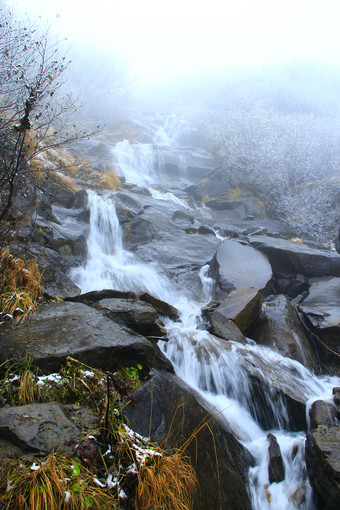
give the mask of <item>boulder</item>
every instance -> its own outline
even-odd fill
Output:
[[[140,291],[137,295],[140,300],[147,303],[152,304],[153,308],[157,310],[159,314],[167,316],[174,320],[179,320],[179,313],[177,309],[171,305],[163,301],[144,291]]]
[[[217,287],[215,290],[218,298],[221,294],[224,297],[233,290],[248,287],[254,287],[258,289],[264,289],[271,279],[272,275],[271,267],[266,256],[257,250],[233,240],[226,240],[218,248],[215,256],[211,263],[211,272],[216,281]]]
[[[103,299],[93,304],[94,308],[101,311],[104,315],[119,324],[129,328],[144,336],[163,336],[166,332],[157,321],[158,313],[153,306],[145,302],[134,299],[119,299]]]
[[[244,287],[231,292],[225,299],[213,312],[211,317],[213,329],[213,332],[220,329],[219,324],[226,320],[232,320],[239,329],[244,333],[253,323],[258,317],[261,312],[262,296],[257,288],[253,287]]]
[[[0,348],[0,358],[5,359],[23,360],[29,352],[33,363],[47,371],[57,371],[69,355],[95,368],[111,370],[125,366],[134,366],[141,363],[146,372],[152,367],[173,371],[171,363],[161,352],[158,346],[149,341],[142,336],[123,328],[105,316],[99,311],[80,303],[64,302],[54,302],[42,306],[40,311],[21,324],[8,324],[2,326],[2,334]]]
[[[337,354],[332,357],[328,350],[329,360],[338,364],[340,360],[340,278],[324,277],[310,280],[310,287],[308,295],[298,307],[308,319],[314,330],[324,344]]]
[[[246,482],[248,469],[254,463],[251,455],[235,438],[218,418],[211,415],[208,406],[198,394],[181,380],[175,376],[164,372],[155,371],[152,379],[134,393],[130,402],[123,410],[135,431],[158,441],[166,441],[167,448],[179,447],[188,442],[185,454],[189,454],[197,474],[199,487],[194,504],[194,510],[208,510],[220,508],[228,508],[228,510],[245,510],[251,508]]]
[[[280,447],[275,436],[270,433],[267,436],[267,440],[269,441],[268,454],[269,454],[268,475],[270,484],[274,483],[279,483],[285,479],[285,472],[283,460]]]
[[[311,277],[335,276],[340,277],[340,255],[335,252],[317,249],[304,244],[297,243],[287,240],[263,236],[250,236],[249,243],[267,256],[273,269],[274,274],[302,274]]]
[[[167,228],[164,232],[161,231],[156,234],[151,242],[145,245],[137,246],[136,255],[147,262],[156,260],[161,267],[171,270],[183,267],[200,267],[210,262],[215,254],[220,242],[214,235],[202,235],[195,233],[187,233],[179,229],[178,231]]]
[[[61,406],[56,403],[48,403],[44,404],[34,404],[0,409],[0,436],[10,441],[25,450],[48,453],[55,448],[70,454],[74,445],[81,438],[82,434],[79,428],[65,415]]]
[[[253,325],[247,333],[250,338],[254,339],[257,343],[269,346],[284,356],[297,360],[309,369],[315,369],[317,365],[317,361],[311,345],[305,333],[297,312],[287,297],[283,295],[268,298],[262,305],[262,312],[259,318]]]
[[[123,291],[111,289],[102,289],[104,290],[92,291],[88,292],[80,295],[68,298],[65,298],[65,301],[77,302],[82,303],[88,306],[90,306],[102,300],[109,299],[135,299],[137,295],[133,292],[129,291]]]
[[[306,455],[306,463],[310,481],[311,484],[318,497],[318,503],[317,507],[323,510],[338,510],[340,507],[340,426],[330,426],[320,425],[317,429],[311,432],[307,435],[305,455]]]
[[[321,400],[316,400],[312,405],[309,411],[310,427],[311,430],[315,430],[320,425],[334,426],[337,425],[337,421],[338,413],[337,407],[332,403]]]

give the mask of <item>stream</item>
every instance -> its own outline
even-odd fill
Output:
[[[130,291],[144,290],[176,307],[181,313],[181,322],[174,322],[168,318],[164,320],[167,331],[168,342],[159,341],[159,346],[173,364],[177,375],[202,395],[213,412],[225,420],[235,436],[251,453],[256,460],[256,465],[249,470],[248,488],[254,510],[278,509],[283,510],[313,510],[312,491],[309,483],[304,458],[305,432],[289,432],[289,421],[286,407],[281,399],[273,399],[276,376],[288,384],[298,386],[309,406],[318,398],[328,399],[331,395],[332,387],[340,385],[339,379],[332,377],[317,377],[296,361],[284,357],[268,347],[257,345],[250,338],[246,345],[230,341],[231,348],[226,349],[224,341],[197,327],[201,321],[201,308],[210,301],[213,285],[206,263],[196,270],[196,276],[201,285],[199,295],[173,279],[157,259],[147,261],[140,258],[138,252],[125,249],[123,228],[119,221],[115,205],[115,191],[100,196],[89,189],[90,228],[88,239],[88,257],[85,266],[72,269],[71,279],[85,292],[107,288]],[[132,190],[138,187],[148,190],[148,200],[160,207],[171,210],[174,206],[184,213],[190,211],[191,206],[181,198],[180,188],[185,184],[190,184],[190,178],[187,174],[190,159],[199,157],[209,159],[202,149],[180,145],[180,137],[193,129],[188,123],[169,115],[163,122],[149,126],[148,141],[132,144],[125,140],[116,144],[112,151],[113,162]],[[275,417],[270,430],[262,428],[257,418],[259,413],[250,391],[249,371],[244,368],[247,363],[263,371],[269,390],[264,390],[264,399]],[[285,470],[285,481],[270,484],[268,477],[268,436],[269,431],[274,434],[280,446]],[[176,173],[170,176],[168,168],[176,168]]]

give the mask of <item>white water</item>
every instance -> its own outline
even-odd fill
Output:
[[[277,380],[286,381],[287,387],[296,387],[305,400],[311,402],[320,396],[324,398],[330,396],[332,387],[340,383],[336,378],[318,378],[297,362],[281,356],[267,347],[259,346],[251,342],[245,346],[232,342],[226,342],[196,328],[201,304],[210,301],[212,282],[207,273],[207,267],[202,267],[199,273],[202,285],[202,302],[190,302],[182,292],[154,265],[142,263],[131,253],[124,249],[121,230],[116,213],[112,196],[100,197],[89,190],[88,198],[91,215],[88,242],[88,259],[85,266],[73,270],[71,276],[83,292],[107,288],[136,291],[142,289],[176,306],[181,312],[181,323],[165,319],[169,342],[160,342],[160,346],[175,366],[177,375],[202,394],[213,411],[225,419],[235,435],[256,458],[256,466],[249,471],[249,490],[254,510],[274,509],[279,510],[312,510],[311,489],[307,478],[304,460],[304,433],[287,433],[288,418],[285,406],[275,391]],[[268,474],[268,430],[263,430],[256,419],[258,411],[252,398],[250,375],[253,371],[265,381],[268,390],[263,389],[266,406],[276,419],[273,432],[279,442],[285,466],[285,481],[269,485]],[[125,152],[125,164],[119,159],[126,175],[141,177],[134,182],[145,184],[145,179],[152,174],[153,169],[146,169],[146,175],[139,176],[147,163],[153,165],[152,155],[145,156],[149,150],[138,148],[134,153],[129,152],[131,147]],[[162,194],[153,190],[152,194],[155,200],[171,200],[174,195]],[[296,445],[299,450],[292,460],[292,451]],[[125,141],[119,150],[128,148]]]

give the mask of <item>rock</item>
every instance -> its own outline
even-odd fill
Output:
[[[276,438],[273,434],[269,433],[267,436],[267,440],[269,441],[268,454],[269,452],[269,463],[268,468],[269,482],[270,484],[274,483],[279,483],[285,479],[285,472],[281,450]]]
[[[144,291],[141,291],[137,293],[138,298],[142,301],[151,304],[159,313],[159,314],[167,316],[174,320],[179,320],[179,313],[177,309],[171,305],[159,299]]]
[[[305,455],[306,453],[306,463],[311,485],[319,497],[319,501],[318,508],[325,510],[338,510],[340,507],[340,426],[330,426],[320,425],[318,428],[307,435]]]
[[[286,296],[281,295],[269,298],[262,304],[262,312],[259,318],[253,325],[247,333],[250,338],[254,339],[257,343],[269,346],[284,356],[297,360],[309,369],[315,369],[317,365],[317,361],[311,345],[305,333],[298,315],[295,309]]]
[[[261,312],[262,296],[257,288],[251,287],[241,288],[231,292],[220,305],[213,312],[211,318],[214,332],[217,326],[226,319],[231,319],[243,333],[249,328],[258,317]]]
[[[81,431],[65,415],[61,406],[56,403],[47,403],[45,404],[33,404],[15,407],[0,409],[0,435],[8,439],[21,448],[32,451],[43,452],[49,452],[53,449],[58,449],[70,454],[74,445],[81,437]]]
[[[207,201],[206,200],[205,205],[208,207],[215,210],[230,210],[238,208],[244,206],[244,202],[240,200],[231,200],[215,199],[211,199]]]
[[[135,299],[104,299],[94,303],[93,307],[102,312],[107,317],[121,325],[129,328],[144,336],[162,336],[166,333],[159,323],[157,323],[158,313],[151,304]]]
[[[179,447],[189,440],[185,453],[190,456],[198,478],[199,488],[194,505],[194,510],[208,510],[220,508],[227,508],[231,510],[250,509],[251,505],[246,485],[248,468],[253,464],[252,456],[235,438],[218,418],[212,418],[207,405],[198,394],[177,377],[163,372],[155,371],[151,380],[133,394],[131,402],[124,408],[124,412],[135,430],[145,436],[151,435],[152,440],[165,441],[168,448]],[[203,422],[209,422],[209,427],[202,427]]]
[[[340,387],[335,387],[332,389],[333,399],[333,400],[335,404],[339,410],[340,412]]]
[[[334,252],[316,249],[304,244],[295,243],[291,241],[263,236],[250,236],[249,243],[256,248],[267,255],[273,269],[274,274],[302,274],[311,277],[335,276],[340,277],[340,255]]]
[[[175,211],[173,215],[172,216],[172,222],[176,224],[178,226],[183,229],[187,229],[191,228],[194,223],[194,219],[192,215],[186,212],[182,211]]]
[[[243,245],[236,241],[231,240],[227,240],[220,245],[211,264],[211,272],[217,283],[217,288],[215,292],[219,295],[221,290],[223,298],[233,290],[248,287],[255,287],[259,289],[264,289],[272,277],[271,267],[266,257],[260,252],[249,246]]]
[[[151,242],[145,245],[138,246],[136,253],[138,257],[148,262],[153,260],[157,260],[160,266],[173,272],[174,269],[185,267],[200,267],[210,262],[215,254],[220,242],[215,235],[202,235],[195,233],[189,234],[181,230],[176,231],[172,228],[157,233]]]
[[[44,304],[40,311],[23,323],[14,325],[3,325],[0,349],[0,358],[5,359],[23,360],[29,351],[33,363],[47,371],[57,371],[65,361],[67,356],[71,356],[76,359],[95,368],[111,370],[125,366],[134,366],[140,363],[147,372],[152,367],[173,371],[173,367],[157,346],[143,337],[123,328],[111,320],[107,318],[99,311],[80,303],[64,302]]]
[[[299,304],[299,308],[308,319],[317,334],[323,343],[339,356],[332,355],[328,350],[326,354],[331,362],[339,364],[340,348],[340,278],[324,277],[310,280],[311,285],[309,291],[309,295]]]
[[[217,336],[226,340],[231,340],[246,344],[247,341],[245,337],[242,332],[232,320],[227,318],[222,314],[217,311],[211,315],[211,333]]]
[[[336,407],[333,403],[322,401],[324,400],[316,400],[312,405],[309,411],[310,427],[311,430],[318,429],[316,428],[320,425],[334,426],[337,425],[337,419],[338,411]]]
[[[102,289],[104,290],[92,291],[88,292],[80,295],[68,298],[65,298],[65,301],[76,302],[82,303],[90,306],[99,301],[106,299],[135,299],[137,295],[133,292],[127,291],[122,291],[110,289]]]

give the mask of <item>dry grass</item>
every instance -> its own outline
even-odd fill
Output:
[[[18,460],[8,462],[2,469],[0,484],[0,502],[2,510],[53,510],[68,509],[72,510],[99,509],[117,509],[118,497],[97,485],[92,474],[85,468],[72,459],[60,454],[56,454],[52,452],[40,464],[29,465]]]
[[[6,314],[20,318],[24,318],[28,314],[36,311],[39,302],[43,294],[43,289],[41,285],[41,275],[38,268],[37,263],[33,260],[26,262],[20,258],[12,255],[7,248],[0,250],[0,268],[2,277],[0,291],[0,310],[2,314]]]
[[[231,189],[229,193],[225,195],[225,198],[229,200],[236,200],[240,198],[244,193],[245,192],[243,188],[242,188],[236,187],[238,188]]]
[[[189,458],[183,456],[179,451],[171,455],[167,455],[153,456],[149,462],[142,465],[138,474],[138,482],[136,498],[136,510],[147,510],[151,508],[162,508],[174,510],[190,510],[193,504],[194,492],[197,482],[195,473]]]

